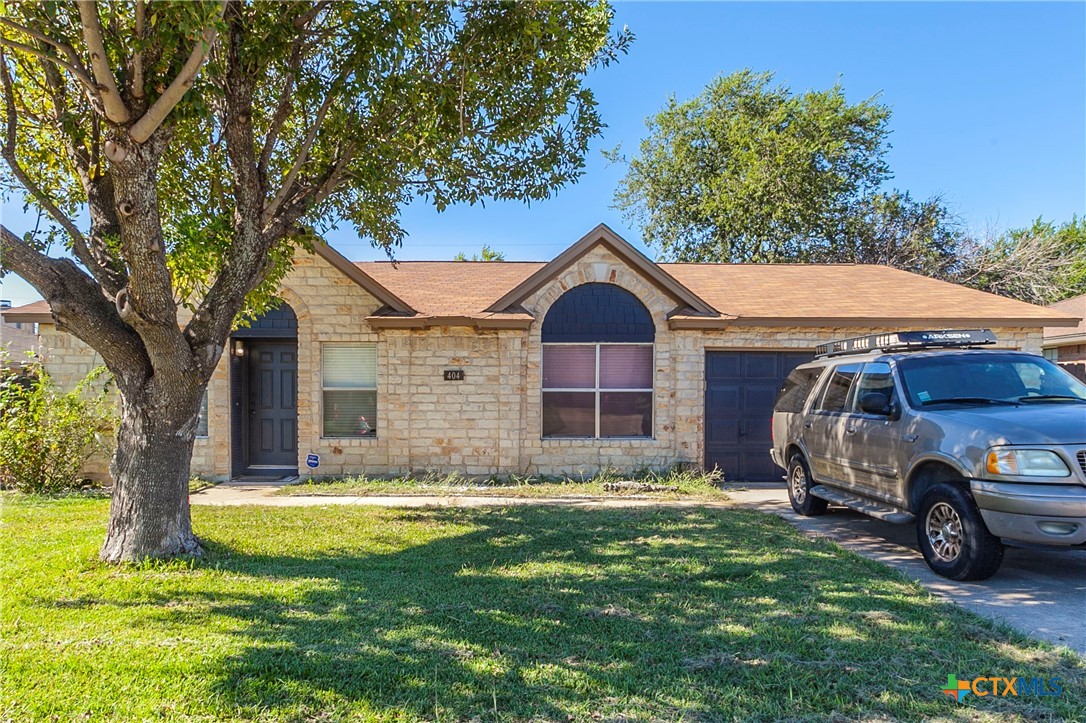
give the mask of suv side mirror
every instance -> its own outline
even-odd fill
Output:
[[[862,412],[870,414],[885,416],[889,416],[891,412],[889,398],[884,394],[880,392],[870,392],[862,395],[859,400],[859,407]]]

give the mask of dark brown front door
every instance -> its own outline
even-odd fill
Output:
[[[295,342],[265,341],[249,342],[248,354],[249,452],[249,468],[294,468],[297,464],[297,418],[296,397],[297,363]]]

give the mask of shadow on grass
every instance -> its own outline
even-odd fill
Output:
[[[504,719],[630,718],[759,719],[886,716],[892,718],[973,717],[978,711],[956,705],[938,692],[947,675],[1069,675],[1067,660],[1052,652],[1022,648],[993,627],[923,594],[878,564],[841,554],[829,544],[805,541],[781,520],[752,512],[703,510],[575,510],[553,507],[520,507],[500,510],[371,511],[298,511],[291,528],[264,528],[278,513],[251,511],[252,519],[210,528],[207,558],[196,567],[240,582],[219,590],[187,588],[181,601],[168,592],[144,596],[158,606],[148,616],[163,623],[189,616],[189,605],[228,621],[239,651],[209,667],[217,709],[227,715],[297,719],[372,715],[379,718]],[[1037,719],[1070,717],[1061,702],[1000,699],[971,704],[988,712]],[[1082,683],[1082,665],[1069,671]]]

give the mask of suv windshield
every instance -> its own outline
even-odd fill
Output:
[[[898,363],[907,396],[912,407],[942,404],[983,404],[1086,403],[1086,386],[1055,364],[1043,358],[1009,353],[981,353],[943,354],[899,359]]]

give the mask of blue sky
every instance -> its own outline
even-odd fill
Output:
[[[840,79],[851,101],[878,94],[892,109],[889,161],[895,177],[890,184],[922,198],[939,193],[976,233],[1026,225],[1039,216],[1061,221],[1086,211],[1086,5],[1082,3],[643,3],[618,3],[616,25],[628,25],[637,37],[628,57],[591,77],[607,128],[590,152],[585,177],[549,201],[528,207],[512,202],[453,208],[441,214],[420,203],[406,209],[403,218],[408,237],[396,257],[403,259],[450,259],[457,251],[476,252],[484,243],[504,252],[510,260],[550,259],[602,220],[638,246],[641,235],[611,207],[613,192],[624,171],[605,162],[600,151],[620,144],[627,154],[634,152],[644,133],[644,119],[661,108],[671,93],[684,100],[697,94],[714,76],[744,68],[775,71],[777,80],[797,90],[827,88]],[[345,226],[329,235],[331,243],[354,260],[384,258]],[[24,281],[8,276],[0,294],[19,305],[40,297]],[[4,205],[5,223],[19,232],[32,223],[15,203]]]

